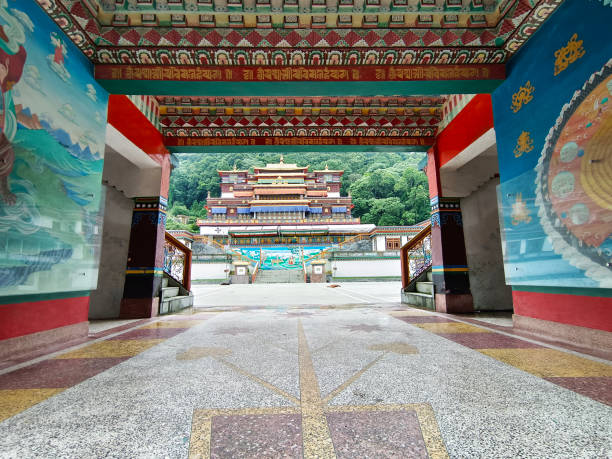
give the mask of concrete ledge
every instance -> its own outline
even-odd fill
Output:
[[[121,302],[121,309],[119,319],[128,319],[151,318],[158,315],[160,297],[155,297],[153,298],[123,298]]]
[[[612,333],[606,331],[549,321],[513,314],[513,324],[515,329],[546,339],[558,341],[564,344],[581,347],[600,355],[606,355],[608,359],[612,357]]]
[[[435,309],[437,312],[448,313],[470,313],[474,312],[473,298],[471,294],[443,294],[435,293]]]
[[[42,348],[64,342],[87,337],[89,330],[89,322],[85,321],[79,323],[12,338],[0,341],[0,361],[19,358],[36,350]]]

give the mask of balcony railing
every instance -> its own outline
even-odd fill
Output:
[[[177,239],[167,232],[165,233],[164,254],[164,271],[175,280],[180,283],[185,289],[190,290],[192,255],[192,251]]]
[[[409,241],[400,249],[402,284],[402,288],[406,288],[420,276],[424,272],[431,267],[432,263],[431,252],[431,225],[428,225],[413,238]]]

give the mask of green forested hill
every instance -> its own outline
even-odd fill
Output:
[[[354,203],[353,216],[361,218],[362,223],[373,223],[379,225],[409,225],[426,219],[429,215],[429,202],[426,176],[416,168],[425,153],[288,153],[284,155],[284,163],[295,163],[301,166],[309,165],[311,169],[324,169],[326,165],[331,169],[344,170],[341,195],[351,194]],[[192,216],[192,221],[207,216],[204,207],[208,191],[214,197],[220,194],[220,180],[217,170],[227,170],[233,168],[234,164],[240,169],[250,169],[270,163],[278,163],[280,155],[275,153],[218,153],[214,154],[178,154],[179,164],[173,171],[170,185],[168,229],[198,229],[192,224],[184,226],[173,220],[171,216],[183,214]]]

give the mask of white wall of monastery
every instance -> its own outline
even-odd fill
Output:
[[[401,268],[399,259],[374,259],[372,260],[335,260],[331,262],[331,267],[334,277],[372,277],[401,276]]]
[[[224,279],[227,277],[227,273],[224,272],[225,269],[229,269],[232,267],[228,264],[224,263],[195,263],[195,261],[192,265],[191,278],[193,280],[216,279]]]

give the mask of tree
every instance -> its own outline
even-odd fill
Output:
[[[427,180],[425,174],[415,169],[425,154],[418,152],[399,153],[387,152],[365,153],[300,153],[285,153],[284,163],[295,163],[301,166],[310,166],[311,170],[323,170],[326,165],[332,170],[344,170],[341,185],[342,196],[351,193],[354,205],[353,216],[360,217],[363,223],[372,223],[380,225],[409,225],[426,219],[429,215],[429,201]],[[188,215],[194,219],[190,227],[197,231],[196,219],[206,217],[205,206],[207,195],[220,196],[220,178],[216,170],[231,170],[235,165],[239,169],[252,171],[254,167],[262,167],[269,163],[278,163],[280,154],[274,153],[213,153],[209,154],[178,154],[179,164],[172,172],[169,196],[169,215]]]

